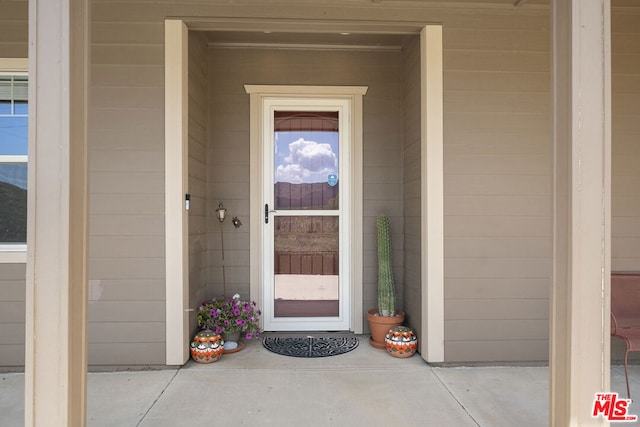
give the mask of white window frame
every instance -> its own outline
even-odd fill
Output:
[[[26,256],[27,244],[0,243],[0,264],[7,263],[26,263]],[[25,58],[0,58],[0,75],[28,75],[28,60]],[[0,155],[0,163],[28,163],[28,155]]]

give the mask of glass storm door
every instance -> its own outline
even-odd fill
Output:
[[[345,260],[344,237],[348,227],[346,220],[348,178],[345,166],[348,161],[348,145],[345,140],[348,134],[348,102],[343,100],[284,98],[265,101],[263,142],[270,145],[264,149],[264,229],[265,255],[264,322],[265,330],[279,331],[294,330],[349,330],[349,296],[348,281],[343,273],[347,267]]]

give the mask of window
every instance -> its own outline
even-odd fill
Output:
[[[28,158],[27,154],[28,139],[27,135],[28,127],[28,75],[24,66],[20,72],[19,67],[3,67],[7,62],[0,62],[0,261],[8,262],[5,253],[10,252],[24,252],[26,248],[27,198],[27,168]],[[18,260],[13,256],[12,261]]]

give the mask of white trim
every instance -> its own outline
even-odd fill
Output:
[[[27,244],[4,244],[0,246],[0,264],[26,263],[27,259]]]
[[[260,142],[262,137],[264,119],[263,102],[268,97],[345,99],[349,101],[352,124],[350,134],[350,146],[351,159],[345,159],[344,167],[351,166],[351,194],[348,201],[343,202],[350,204],[349,221],[352,227],[345,237],[347,245],[350,249],[346,255],[352,259],[346,262],[350,267],[351,276],[350,297],[349,329],[357,333],[363,333],[362,290],[362,166],[362,96],[367,92],[367,87],[357,86],[291,86],[269,85],[245,85],[245,89],[250,96],[251,110],[250,138],[251,142],[250,166],[252,171],[250,197],[250,208],[252,212],[263,212],[264,208],[262,199],[263,177],[263,146]],[[250,243],[250,287],[251,299],[255,299],[264,308],[265,300],[262,285],[265,279],[262,265],[264,249],[263,225],[264,215],[251,215],[250,229],[253,236]]]
[[[28,155],[0,155],[0,163],[28,163]]]
[[[261,43],[239,42],[212,42],[207,45],[210,47],[230,49],[257,49],[280,50],[285,50],[324,51],[378,51],[376,52],[386,51],[401,52],[402,46],[386,45],[382,46],[372,45],[349,45],[327,44],[320,44],[316,43],[312,44],[300,43]]]
[[[426,343],[426,352],[422,344],[422,357],[428,362],[444,362],[444,241],[443,138],[443,98],[442,25],[427,25],[421,32],[421,145],[421,224],[422,234],[421,238],[422,264],[422,307],[421,342]]]
[[[0,58],[0,74],[9,74],[14,75],[18,74],[20,75],[24,74],[28,74],[28,58]]]
[[[188,191],[188,30],[181,20],[165,20],[165,200],[166,302],[166,365],[181,365],[188,361],[190,336],[188,317],[189,289],[188,226],[188,213],[184,206],[184,196]]]

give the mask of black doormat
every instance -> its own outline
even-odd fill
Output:
[[[333,356],[346,353],[356,348],[359,342],[357,337],[265,337],[263,340],[264,347],[270,351],[279,354],[287,356],[308,358]]]

